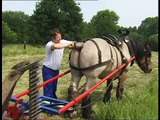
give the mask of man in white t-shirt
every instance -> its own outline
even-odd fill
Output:
[[[61,63],[63,56],[64,47],[65,48],[73,48],[74,46],[74,42],[68,41],[61,38],[61,34],[59,30],[57,29],[53,29],[51,32],[51,34],[52,40],[47,43],[45,48],[46,52],[46,57],[43,63],[42,71],[43,81],[45,81],[58,75],[59,73],[59,71]],[[57,98],[56,93],[57,87],[57,83],[58,79],[54,81],[49,83],[43,87],[43,90],[44,96],[55,98]]]

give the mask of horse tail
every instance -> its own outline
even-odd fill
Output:
[[[75,41],[73,50],[71,50],[71,52],[69,54],[69,62],[70,60],[72,51],[74,50],[80,51],[79,52],[79,54],[82,48],[83,48],[84,42],[76,42]]]
[[[74,46],[74,50],[75,49],[79,51],[81,51],[82,47],[83,49],[84,42],[75,42]]]
[[[84,45],[84,42],[75,42],[74,44],[74,48],[70,51],[69,56],[69,63],[71,60],[71,54],[75,52],[76,50],[77,52],[76,53],[78,54],[77,63],[79,67],[80,62],[79,64],[79,61],[80,53]],[[70,62],[70,67],[73,68],[75,66],[72,67],[71,63]]]

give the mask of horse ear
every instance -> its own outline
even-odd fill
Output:
[[[127,28],[126,31],[126,35],[129,35],[130,32]]]
[[[146,48],[144,49],[151,50],[150,43],[147,41],[146,40],[144,47]]]
[[[118,31],[118,33],[121,35],[122,32],[120,28]]]
[[[118,33],[123,36],[129,35],[130,31],[126,28],[127,29],[120,29],[119,28]]]

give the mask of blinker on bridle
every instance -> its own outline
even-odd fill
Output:
[[[145,51],[143,52],[145,52],[144,55],[146,64],[150,64],[146,61],[149,61],[146,59],[151,57],[151,51],[147,50]]]
[[[151,57],[151,51],[147,50],[143,52],[145,52],[145,57]]]

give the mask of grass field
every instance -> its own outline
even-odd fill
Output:
[[[105,91],[105,84],[104,84],[96,89],[93,93],[92,98],[93,104],[94,102],[93,108],[95,112],[94,116],[95,120],[120,120],[118,119],[125,120],[123,119],[129,120],[134,119],[153,120],[157,120],[158,118],[158,53],[156,52],[152,52],[152,58],[153,68],[152,72],[148,74],[142,73],[136,64],[133,65],[129,71],[129,77],[125,82],[125,87],[122,101],[117,101],[115,96],[115,92],[117,84],[117,83],[116,79],[114,82],[114,86],[112,92],[112,97],[110,102],[106,104],[102,103],[101,101],[103,97],[103,95]],[[2,80],[4,80],[5,76],[11,71],[11,67],[12,67],[16,64],[24,60],[31,60],[35,58],[41,58],[45,57],[45,52],[44,47],[38,48],[28,45],[27,46],[26,50],[23,49],[23,45],[7,45],[3,47],[2,52]],[[70,74],[68,74],[63,77],[59,79],[58,86],[57,94],[60,99],[66,99],[67,95],[67,90],[69,85],[70,79]],[[13,95],[14,95],[21,92],[20,91],[26,90],[28,87],[28,71],[26,71],[17,83],[16,87],[15,87]],[[70,50],[65,50],[64,58],[62,64],[61,72],[63,72],[69,69],[68,62],[68,55]],[[63,115],[61,116],[53,115],[55,116],[49,116],[45,114],[42,114],[42,116],[45,116],[47,120],[62,120],[66,119]],[[86,81],[83,77],[81,84],[80,82],[80,86]],[[83,119],[79,116],[74,119],[80,120],[78,119]],[[28,99],[28,96],[25,96],[24,99]],[[43,91],[43,89],[40,89],[41,94]],[[41,75],[41,69],[40,71],[40,77]],[[41,83],[42,81],[42,77],[40,82]]]

